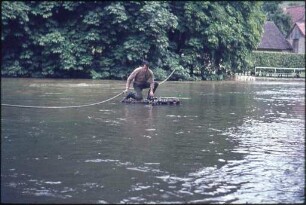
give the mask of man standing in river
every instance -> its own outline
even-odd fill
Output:
[[[146,88],[150,88],[148,92],[148,94],[147,98],[149,99],[153,97],[154,97],[155,90],[156,90],[158,86],[158,82],[154,82],[154,75],[151,69],[149,69],[149,65],[147,61],[143,61],[143,65],[135,69],[134,70],[129,76],[126,83],[126,89],[123,93],[127,93],[130,87],[131,82],[133,82],[133,87],[136,93],[130,92],[128,94],[125,98],[125,99],[132,98],[138,100],[142,100],[143,98],[142,94],[142,90]]]

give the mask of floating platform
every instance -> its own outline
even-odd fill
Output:
[[[124,99],[120,102],[124,103],[129,104],[143,104],[160,105],[179,105],[180,103],[180,102],[179,98],[173,97],[153,97],[155,98],[148,100],[150,99],[136,100],[131,98],[127,99]]]

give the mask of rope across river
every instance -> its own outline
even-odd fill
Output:
[[[121,92],[116,95],[106,100],[99,102],[88,104],[72,106],[39,106],[21,105],[5,104],[1,104],[1,106],[13,107],[24,108],[29,108],[46,109],[58,109],[75,108],[79,108],[92,106],[102,104],[112,100],[118,97],[123,94],[125,93],[123,92]],[[172,75],[175,71],[175,68],[171,73],[166,79],[159,83],[159,85],[160,85],[166,82]]]

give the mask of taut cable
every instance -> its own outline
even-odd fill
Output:
[[[35,106],[19,105],[5,104],[1,104],[1,106],[17,107],[22,108],[30,108],[47,109],[57,109],[74,108],[78,108],[92,106],[104,103],[116,98],[124,93],[122,92],[116,95],[115,96],[103,101],[95,103],[82,105],[72,106]]]
[[[1,106],[11,107],[26,108],[46,109],[58,109],[75,108],[79,108],[92,106],[102,104],[109,101],[114,99],[118,97],[124,93],[125,92],[120,92],[120,93],[106,100],[100,102],[88,104],[72,106],[33,106],[21,105],[5,104],[1,104]],[[163,81],[160,83],[158,84],[160,85],[167,81],[172,75],[174,73],[175,69],[174,69],[170,75]]]

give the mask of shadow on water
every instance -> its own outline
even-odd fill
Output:
[[[305,93],[304,82],[245,82],[223,81],[221,82],[168,82],[157,90],[157,96],[171,96],[181,98],[181,106],[158,106],[127,104],[120,103],[120,98],[101,105],[79,109],[25,109],[1,107],[1,202],[21,203],[300,203],[304,202],[305,140]],[[121,81],[3,79],[1,85],[2,97],[0,102],[13,104],[63,106],[85,104],[101,101],[113,96],[122,91],[125,82]]]

